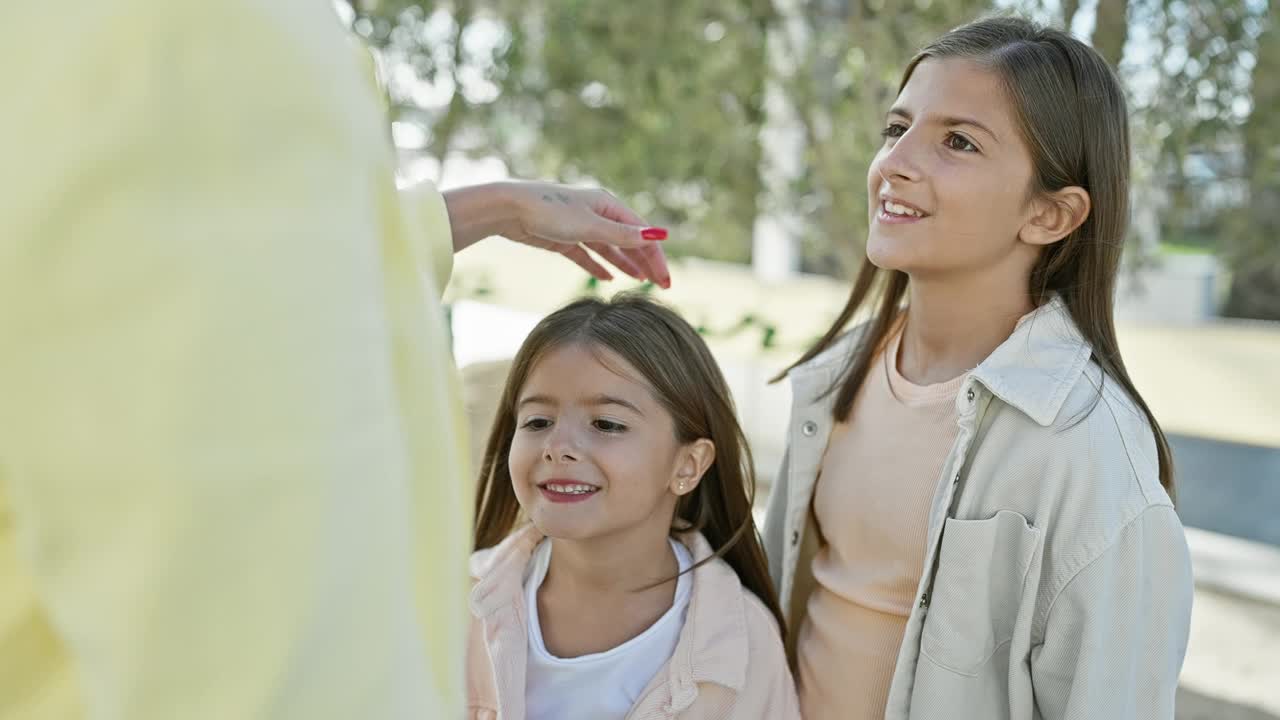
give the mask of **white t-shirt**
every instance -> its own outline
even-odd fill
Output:
[[[608,651],[572,658],[556,658],[545,648],[537,607],[537,592],[547,573],[551,554],[551,539],[543,539],[532,556],[525,591],[528,613],[528,655],[526,689],[526,720],[622,720],[640,698],[640,694],[673,654],[683,627],[691,593],[692,577],[687,572],[679,577],[672,607],[652,625],[638,636]],[[671,543],[681,574],[692,565],[691,555],[684,545],[673,539]]]

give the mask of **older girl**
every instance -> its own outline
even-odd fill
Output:
[[[868,171],[870,226],[865,264],[846,306],[828,333],[787,372],[794,392],[789,451],[769,504],[765,543],[791,633],[805,718],[1172,718],[1176,683],[1187,642],[1192,591],[1187,545],[1171,498],[1173,471],[1165,436],[1127,374],[1116,340],[1112,302],[1128,219],[1129,139],[1124,97],[1114,74],[1097,52],[1067,34],[1000,17],[956,28],[911,60],[883,126],[884,143]]]

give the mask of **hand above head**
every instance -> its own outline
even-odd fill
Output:
[[[652,227],[609,192],[598,189],[586,189],[541,182],[504,182],[456,189],[444,193],[449,212],[456,252],[489,235],[501,235],[511,240],[561,254],[600,280],[612,280],[612,273],[586,250],[588,249],[632,278],[651,281],[665,288],[670,286],[670,278],[661,242],[668,235],[665,229]]]

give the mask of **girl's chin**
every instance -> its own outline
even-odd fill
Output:
[[[901,270],[906,271],[909,265],[899,248],[891,247],[892,243],[883,242],[877,243],[868,243],[866,256],[868,261],[879,269],[888,271]]]
[[[567,518],[557,518],[545,517],[536,517],[531,521],[535,527],[542,535],[556,540],[573,541],[589,540],[598,533],[598,529],[585,522],[575,522]]]

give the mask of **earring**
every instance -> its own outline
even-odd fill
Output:
[[[678,490],[682,493],[685,489],[685,481],[681,480],[678,484]]]

